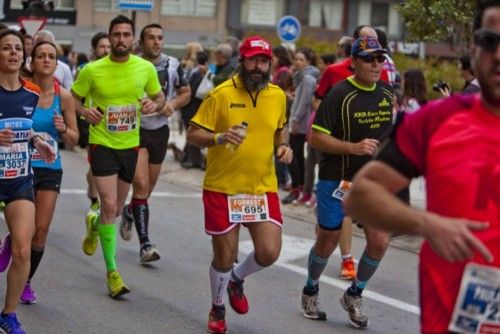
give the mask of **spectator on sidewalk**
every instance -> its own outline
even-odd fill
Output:
[[[293,99],[292,95],[293,87],[292,73],[291,72],[292,59],[290,50],[281,45],[278,45],[272,48],[273,53],[272,64],[272,83],[283,89],[287,97],[286,102],[286,114],[288,120],[290,113],[290,109]],[[281,163],[275,156],[275,165],[279,189],[289,190],[291,183],[288,167],[288,165]]]
[[[310,199],[312,189],[308,189],[308,193],[302,193],[304,184],[305,170],[305,160],[304,147],[308,130],[309,121],[312,108],[312,100],[317,81],[320,72],[316,67],[316,56],[313,50],[307,47],[302,47],[296,51],[294,64],[296,72],[292,75],[295,88],[295,93],[290,112],[289,123],[290,145],[294,153],[294,157],[289,167],[290,173],[292,180],[292,188],[287,196],[282,199],[282,204],[290,204],[301,196],[306,200]]]
[[[414,112],[427,103],[427,87],[425,77],[423,71],[419,69],[408,69],[403,76],[403,87],[402,102],[399,110],[406,112]]]
[[[460,73],[465,82],[462,92],[464,94],[474,94],[480,92],[481,90],[479,83],[475,76],[471,65],[471,61],[469,55],[464,55],[459,58],[459,64]]]
[[[196,92],[203,78],[208,70],[208,51],[203,50],[196,53],[196,65],[191,72],[188,78],[188,80],[191,90],[190,102],[181,109],[181,116],[184,123],[184,127],[187,129],[189,127],[189,123],[191,119],[196,113],[203,100],[197,97],[196,96]],[[185,160],[181,162],[181,166],[186,169],[193,168],[205,168],[204,158],[201,151],[200,147],[187,142],[185,148],[184,147]]]
[[[222,43],[217,46],[215,53],[216,72],[212,80],[215,87],[228,79],[233,73],[237,69],[231,65],[230,60],[232,53],[232,49],[230,45],[226,43]]]

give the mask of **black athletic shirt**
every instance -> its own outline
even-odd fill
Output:
[[[355,143],[367,138],[377,139],[381,142],[388,137],[392,129],[392,118],[393,95],[391,86],[383,81],[379,81],[371,88],[360,86],[350,77],[332,87],[321,103],[312,126],[314,130],[328,134],[340,140]],[[370,160],[371,156],[345,155],[338,154],[334,155],[322,152],[322,158],[319,164],[319,179],[332,181],[351,180],[354,175],[364,164]]]

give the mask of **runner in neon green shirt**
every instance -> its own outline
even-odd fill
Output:
[[[109,37],[111,45],[111,54],[83,68],[72,88],[78,113],[84,116],[91,125],[89,141],[91,145],[89,152],[89,160],[101,203],[101,211],[90,214],[86,222],[86,234],[83,244],[83,252],[88,255],[93,255],[100,239],[108,275],[108,290],[111,297],[116,298],[130,291],[123,281],[117,270],[116,261],[116,251],[117,235],[114,220],[122,209],[134,176],[138,153],[140,118],[141,114],[152,114],[163,109],[165,102],[165,98],[160,86],[155,69],[151,63],[131,54],[134,38],[135,26],[133,21],[120,14],[111,21],[109,29]],[[90,97],[93,105],[87,109],[82,107],[82,97]]]

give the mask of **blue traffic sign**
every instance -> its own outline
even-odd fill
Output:
[[[282,42],[292,43],[296,41],[300,38],[301,32],[301,25],[299,21],[296,17],[292,16],[283,16],[279,21],[277,27],[277,32],[278,36]]]

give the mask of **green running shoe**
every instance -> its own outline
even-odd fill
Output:
[[[117,298],[120,296],[130,292],[130,290],[124,283],[118,271],[113,271],[109,273],[108,274],[108,283],[107,281],[109,296],[112,298]]]
[[[89,211],[86,217],[86,234],[82,244],[83,252],[87,255],[91,256],[96,252],[98,241],[97,222],[99,219],[99,212],[93,211]]]

